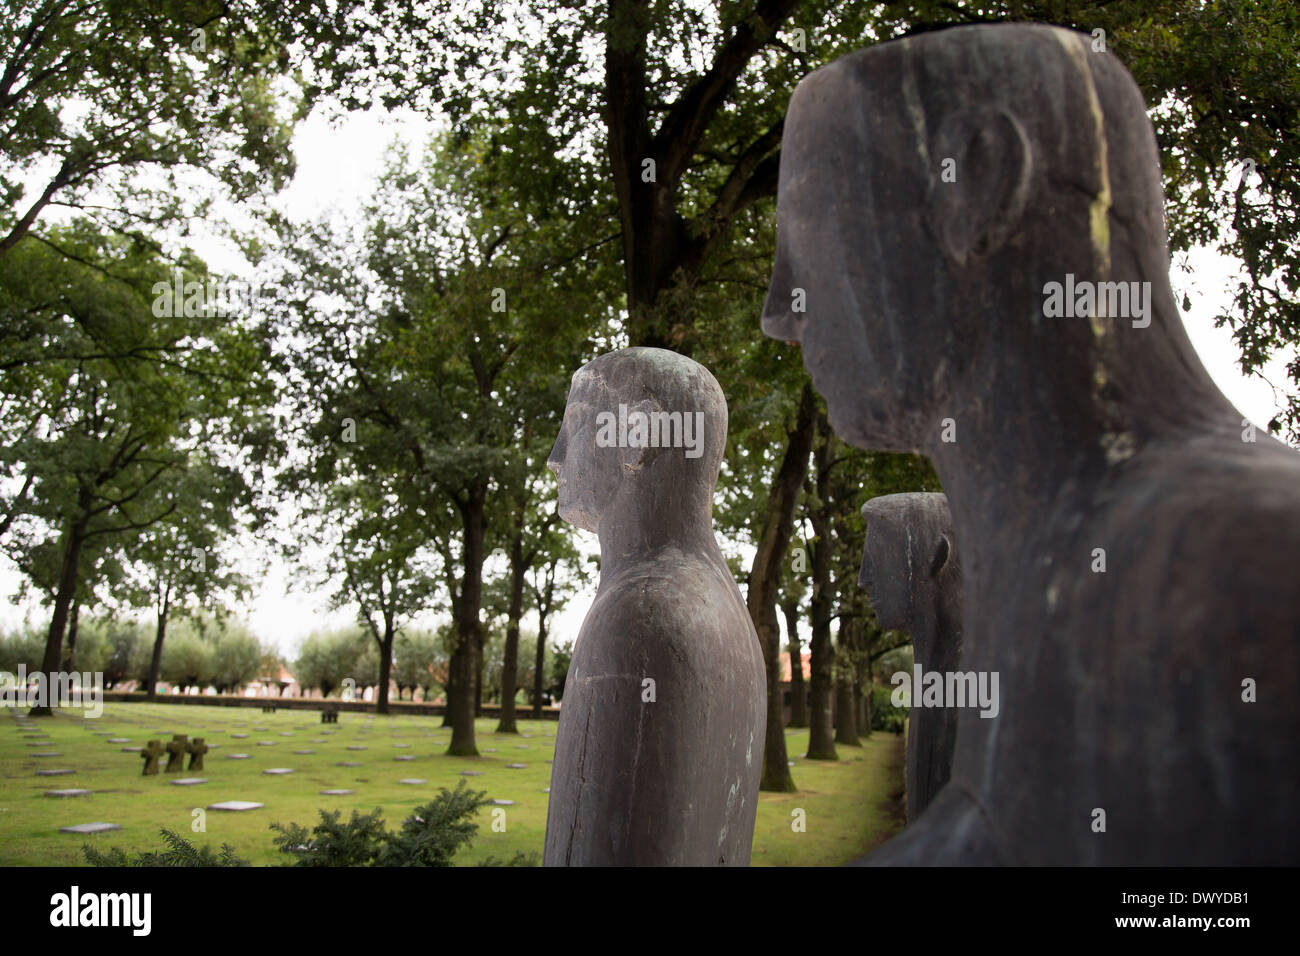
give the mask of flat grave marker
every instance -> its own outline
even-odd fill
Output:
[[[121,830],[121,825],[103,822],[93,822],[58,828],[60,833],[86,834],[94,834],[118,830]]]

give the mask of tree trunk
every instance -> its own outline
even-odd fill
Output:
[[[170,604],[170,584],[164,592],[163,602],[158,612],[156,635],[146,687],[146,699],[151,700],[156,700],[156,690],[160,672],[163,649]]]
[[[834,651],[831,641],[831,560],[832,552],[830,503],[828,499],[831,446],[832,439],[828,423],[824,415],[817,422],[818,439],[814,455],[816,501],[808,511],[815,537],[811,556],[812,594],[810,605],[811,630],[810,655],[810,732],[807,759],[837,760],[834,742],[832,707],[834,688]]]
[[[454,678],[456,669],[453,665],[455,658],[454,652],[449,656],[446,678],[443,688],[445,701],[442,727],[453,727],[452,715],[453,711],[453,702],[455,694]],[[453,619],[459,621],[458,603],[453,606]]]
[[[508,611],[508,618],[501,684],[501,708],[497,733],[517,733],[515,701],[517,686],[518,652],[520,619],[522,615],[525,575],[522,536],[516,535],[512,543],[511,556],[512,577]]]
[[[870,718],[870,709],[872,685],[871,668],[869,657],[870,640],[866,623],[860,620],[860,627],[854,634],[858,652],[855,656],[855,685],[857,709],[857,727],[859,738],[870,736],[872,732]]]
[[[483,716],[483,673],[485,660],[484,645],[481,625],[474,643],[475,662],[474,677],[474,714],[476,718]]]
[[[854,679],[849,674],[837,674],[835,686],[836,690],[835,721],[835,743],[853,746],[860,746],[857,729],[857,704]]]
[[[457,642],[449,664],[449,670],[456,692],[450,697],[447,710],[452,728],[452,736],[447,753],[454,756],[478,756],[475,738],[476,684],[482,582],[481,577],[484,558],[484,516],[485,488],[479,484],[470,489],[461,511],[463,526],[463,576],[457,608]]]
[[[75,652],[78,634],[80,602],[79,598],[74,598],[70,611],[67,635],[67,645],[66,654],[62,666],[63,672],[71,674],[75,669]]]
[[[788,648],[791,665],[791,712],[790,727],[802,728],[808,726],[808,716],[802,657],[802,645],[798,635],[798,610],[796,601],[788,601],[781,605],[787,626]]]
[[[539,607],[539,623],[536,648],[533,694],[534,698],[532,713],[533,719],[538,720],[542,718],[543,707],[544,679],[543,671],[545,658],[544,654],[547,631],[547,616]]]
[[[393,648],[395,633],[392,614],[385,614],[385,628],[383,638],[379,643],[380,656],[379,669],[379,681],[377,689],[375,713],[380,714],[388,714]]]
[[[860,629],[857,619],[841,617],[839,629],[840,658],[836,666],[836,698],[835,742],[852,746],[860,746],[857,719],[858,703],[853,658],[858,645],[857,634]]]
[[[780,685],[779,636],[776,607],[782,562],[789,542],[798,493],[806,474],[812,439],[815,399],[810,385],[804,386],[794,428],[790,433],[786,451],[769,492],[765,521],[751,569],[746,602],[760,642],[767,673],[767,714],[763,769],[760,790],[792,793],[796,788],[790,773],[784,733],[783,704]]]
[[[53,716],[53,695],[58,689],[57,673],[61,662],[62,646],[70,609],[76,594],[81,553],[89,520],[87,513],[90,503],[89,493],[83,491],[80,496],[81,516],[69,528],[65,546],[64,557],[43,659],[42,670],[45,675],[47,696],[45,704],[32,707],[29,712],[30,716]]]

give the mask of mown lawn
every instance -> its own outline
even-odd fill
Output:
[[[440,727],[442,718],[341,713],[337,725],[321,725],[319,712],[283,710],[269,715],[255,709],[168,704],[106,703],[102,718],[90,720],[69,709],[20,727],[13,710],[0,715],[0,865],[82,865],[82,843],[133,850],[161,849],[160,827],[178,831],[199,843],[232,844],[240,856],[260,865],[284,863],[271,842],[270,822],[315,824],[319,808],[366,812],[382,806],[388,827],[395,828],[411,809],[461,780],[492,798],[515,801],[504,808],[506,832],[492,832],[490,807],[479,813],[480,830],[472,846],[456,858],[461,865],[543,848],[555,722],[520,720],[521,735],[494,734],[496,719],[481,719],[477,725],[480,758],[446,757],[450,731]],[[901,828],[902,738],[877,732],[858,748],[840,747],[837,762],[804,761],[807,730],[786,734],[798,793],[761,795],[752,862],[757,865],[836,865],[855,858]],[[167,743],[175,732],[205,738],[209,746],[200,786],[176,786],[170,782],[191,772],[142,777],[143,758],[122,748],[144,746],[151,738]],[[203,811],[204,832],[194,832],[195,810],[230,799],[265,803],[265,808],[238,813]],[[90,837],[59,833],[59,826],[99,821],[121,824],[122,830]],[[60,798],[44,795],[53,789],[90,789],[91,796]],[[73,769],[72,775],[36,776],[41,769]],[[795,809],[804,810],[805,831],[794,831]],[[262,773],[268,768],[292,768],[294,773],[277,777]],[[324,789],[351,789],[352,796],[323,796]],[[425,784],[401,784],[401,779],[423,779]],[[249,753],[249,759],[230,759],[233,753]],[[36,757],[48,751],[62,756]]]

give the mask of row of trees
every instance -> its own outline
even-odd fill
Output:
[[[291,669],[303,690],[319,690],[323,696],[342,695],[349,689],[359,697],[369,688],[379,689],[381,665],[378,651],[368,631],[360,627],[313,633],[304,640]],[[413,700],[417,690],[425,701],[433,700],[446,691],[450,648],[454,647],[454,633],[449,626],[437,630],[405,629],[395,638],[389,676],[400,700],[404,695]],[[524,694],[536,718],[547,699],[560,699],[569,659],[568,645],[543,652],[544,662],[540,671],[531,664],[519,672]],[[504,651],[508,635],[494,629],[485,641],[485,665],[480,701],[504,702],[506,693]],[[531,662],[539,646],[536,634],[525,632],[519,635],[519,649],[523,659]],[[517,699],[521,692],[516,690],[512,697]]]
[[[242,626],[229,624],[221,625],[201,619],[184,621],[175,630],[164,651],[157,675],[153,670],[154,644],[150,630],[134,623],[104,618],[91,618],[81,622],[76,654],[64,669],[82,672],[102,672],[107,690],[131,680],[144,685],[153,676],[181,689],[214,687],[220,693],[239,693],[243,688],[262,679],[278,677],[279,657]],[[0,670],[16,675],[21,664],[29,674],[40,671],[44,655],[45,630],[21,629],[0,634]]]
[[[839,696],[841,723],[861,715],[871,664],[904,638],[878,632],[853,582],[863,534],[856,506],[864,496],[938,487],[924,461],[848,450],[834,440],[795,351],[757,330],[773,250],[776,176],[786,100],[801,75],[854,48],[947,24],[1048,17],[1037,3],[745,0],[741,2],[427,3],[402,0],[164,2],[77,6],[62,0],[27,0],[0,36],[0,186],[11,201],[0,222],[0,544],[52,609],[42,666],[54,671],[75,645],[81,611],[147,602],[156,614],[153,678],[164,660],[169,619],[237,602],[242,585],[226,556],[238,535],[265,531],[277,506],[294,517],[287,551],[338,606],[354,609],[375,654],[379,710],[402,663],[403,626],[430,609],[450,612],[445,684],[453,754],[476,753],[473,719],[491,668],[490,621],[501,620],[501,730],[513,730],[526,614],[538,619],[533,696],[553,614],[589,570],[556,514],[545,457],[558,430],[570,373],[597,353],[625,345],[660,345],[692,354],[713,370],[731,401],[731,430],[716,516],[765,652],[771,695],[763,787],[790,790],[779,691],[780,618],[810,633],[813,757],[827,756],[854,734],[828,726],[829,702]],[[1143,86],[1161,142],[1173,250],[1211,243],[1246,264],[1231,322],[1248,370],[1297,342],[1296,139],[1278,118],[1297,115],[1299,15],[1289,3],[1054,4],[1052,22],[1104,34]],[[287,145],[295,120],[327,99],[346,108],[406,106],[450,122],[422,157],[395,152],[367,208],[350,222],[285,223],[264,200],[293,172]],[[235,237],[262,281],[253,308],[213,310],[207,266],[188,252],[183,229],[209,216],[214,199],[234,200],[254,221]],[[1300,406],[1269,425],[1297,437]]]

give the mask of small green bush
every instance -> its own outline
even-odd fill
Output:
[[[106,853],[102,853],[89,844],[83,845],[83,854],[90,865],[101,867],[232,867],[249,866],[248,861],[236,857],[234,847],[224,843],[219,854],[209,846],[198,848],[173,831],[163,828],[161,832],[169,849],[157,852],[141,852],[130,858],[119,848],[113,848]]]
[[[872,688],[871,711],[871,729],[902,734],[909,712],[909,707],[894,707],[891,701],[892,687],[876,685]]]
[[[485,792],[469,791],[461,780],[454,792],[442,787],[436,799],[415,809],[396,833],[385,829],[381,808],[364,815],[354,810],[349,821],[341,822],[339,811],[320,811],[321,821],[310,831],[297,823],[272,823],[270,828],[278,834],[272,840],[280,851],[294,858],[289,865],[315,867],[452,867],[452,856],[471,843],[479,828],[468,819],[489,802]],[[249,863],[234,856],[233,848],[224,844],[219,855],[208,846],[198,849],[172,831],[161,830],[170,849],[156,853],[142,852],[131,858],[117,847],[104,854],[87,845],[82,848],[88,863],[97,866],[245,866]],[[519,852],[509,862],[488,858],[481,866],[532,866],[538,863],[537,854]]]

